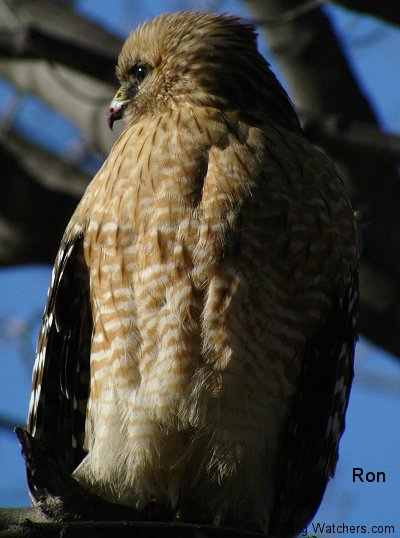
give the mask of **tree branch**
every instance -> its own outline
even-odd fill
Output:
[[[115,69],[116,57],[93,49],[86,45],[82,46],[75,41],[52,33],[37,26],[29,25],[10,29],[0,27],[0,56],[7,58],[42,59],[51,62],[56,62],[111,84],[116,84]]]
[[[3,414],[1,414],[0,417],[0,429],[4,430],[12,434],[13,434],[14,428],[18,421],[10,417]]]
[[[387,165],[396,166],[400,164],[400,136],[383,133],[379,127],[373,124],[357,121],[353,121],[347,117],[336,115],[315,116],[304,113],[299,113],[304,131],[312,143],[322,146],[329,153],[334,155],[343,162],[351,161],[356,158],[361,160],[367,153],[369,160],[373,161],[377,167],[384,161]]]
[[[28,175],[43,188],[63,194],[63,192],[79,201],[83,194],[91,178],[89,174],[83,172],[70,163],[64,161],[57,156],[37,146],[12,132],[9,132],[6,137],[1,140],[2,147],[8,152],[10,158],[14,158],[22,172]]]
[[[395,25],[400,25],[400,17],[399,0],[385,0],[381,1],[373,0],[332,0],[331,3],[341,5],[351,10],[375,16]]]
[[[12,32],[20,29],[23,35],[28,27],[38,30],[46,44],[46,37],[56,42],[57,52],[53,54],[50,46],[41,45],[44,57],[53,62],[37,59],[17,58],[9,56],[0,61],[0,75],[8,79],[22,92],[35,94],[52,107],[63,114],[88,135],[88,139],[98,151],[107,154],[116,137],[108,128],[105,118],[107,105],[118,87],[114,73],[115,63],[123,41],[94,22],[87,19],[72,10],[69,6],[49,0],[0,0],[7,7],[0,12],[0,23],[3,29],[3,48],[18,49],[18,37],[13,44]],[[103,66],[99,77],[90,62],[80,59],[80,50],[84,55],[86,48],[94,58],[99,58]],[[63,52],[61,44],[71,47],[77,54]],[[22,37],[19,41],[26,47],[31,44]],[[103,68],[111,60],[108,68]],[[7,39],[12,41],[7,45]],[[100,77],[109,81],[105,82]]]
[[[21,25],[40,24],[40,28],[46,30],[50,33],[76,42],[82,46],[86,46],[90,49],[94,49],[107,55],[117,57],[121,47],[122,42],[120,37],[112,33],[93,21],[82,16],[65,3],[48,0],[0,0],[0,4],[4,4],[5,8],[2,12],[2,24],[9,28],[15,27]]]
[[[0,201],[0,257],[2,264],[9,265],[39,262],[52,264],[67,223],[79,200],[78,196],[70,194],[64,190],[50,189],[39,183],[31,173],[24,169],[22,160],[18,159],[3,146],[0,146],[0,159],[2,163],[2,172],[4,179],[2,183]],[[49,168],[57,158],[49,156]]]
[[[20,92],[33,94],[39,97],[52,108],[56,110],[72,121],[86,136],[93,148],[106,156],[122,127],[117,128],[116,132],[111,132],[107,125],[106,116],[107,105],[111,99],[115,89],[101,82],[58,64],[51,65],[46,62],[38,60],[0,60],[0,75],[7,79],[18,88]]]
[[[0,528],[1,536],[5,538],[58,538],[62,536],[66,538],[108,538],[112,536],[119,538],[131,538],[135,537],[146,538],[254,538],[272,538],[274,537],[258,533],[203,525],[176,523],[136,521],[75,521],[57,522],[44,519],[39,508],[23,508],[21,509],[0,509]]]

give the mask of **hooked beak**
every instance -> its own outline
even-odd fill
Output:
[[[114,122],[122,118],[124,109],[125,101],[122,95],[122,90],[123,89],[119,88],[111,102],[109,108],[108,107],[107,119],[109,127],[112,131]]]

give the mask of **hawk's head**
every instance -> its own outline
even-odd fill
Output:
[[[185,106],[209,106],[224,110],[239,110],[261,121],[272,120],[298,130],[298,121],[290,100],[270,69],[268,64],[258,52],[254,27],[233,16],[194,12],[179,12],[161,15],[137,28],[127,39],[120,54],[116,71],[121,85],[109,107],[109,123],[111,128],[114,121],[124,116],[130,125],[143,116]]]

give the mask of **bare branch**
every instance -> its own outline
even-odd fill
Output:
[[[37,26],[28,26],[9,29],[0,27],[0,56],[7,58],[43,59],[50,62],[56,62],[111,84],[116,82],[114,71],[116,58],[82,45],[73,40],[58,36],[47,31]]]
[[[106,120],[107,103],[111,100],[115,89],[92,78],[60,65],[53,65],[37,60],[8,60],[0,61],[0,75],[12,82],[21,92],[33,94],[39,97],[52,108],[60,112],[86,134],[88,143],[92,144],[94,150],[107,155],[122,126],[113,133],[109,129]]]
[[[43,54],[43,58],[53,60],[51,64],[44,60],[22,59],[3,59],[0,63],[0,74],[16,85],[19,90],[37,95],[52,107],[62,113],[88,135],[88,139],[98,151],[107,154],[116,136],[108,130],[105,119],[105,107],[112,97],[117,87],[117,81],[114,75],[114,65],[122,44],[121,38],[102,28],[97,24],[84,18],[64,4],[55,4],[50,0],[0,0],[0,25],[6,30],[3,34],[3,47],[20,49],[31,45],[24,37],[26,30],[32,28],[41,35],[36,34],[37,44]],[[102,58],[110,66],[97,77],[97,67],[91,63],[91,58]],[[12,45],[14,30],[21,30],[22,38],[15,37],[16,44]],[[53,40],[55,44],[55,53],[45,44]],[[69,55],[63,49],[64,45],[71,48]],[[38,49],[31,57],[40,55]],[[85,61],[85,50],[90,53]],[[7,45],[7,35],[12,44]],[[72,67],[67,67],[59,63],[60,61]],[[109,81],[104,83],[100,76]]]
[[[35,260],[44,263],[53,263],[55,254],[67,223],[79,200],[78,196],[54,189],[50,189],[40,184],[31,173],[25,170],[23,160],[17,158],[3,146],[0,146],[0,157],[2,164],[2,173],[3,177],[0,200],[0,260],[3,265],[8,265],[30,263]],[[48,162],[50,169],[52,161],[56,168],[62,166],[55,157],[49,156]],[[64,177],[68,177],[68,172],[64,171]]]
[[[54,0],[0,0],[0,20],[3,26],[10,28],[40,22],[40,27],[54,35],[73,41],[79,44],[117,58],[121,45],[121,38],[103,28],[97,23],[82,16],[65,3],[59,2],[55,4]]]
[[[400,164],[400,137],[382,132],[378,126],[363,122],[355,121],[340,115],[315,116],[304,114],[300,114],[303,128],[307,136],[312,142],[321,146],[327,151],[343,161],[354,160],[355,156],[361,160],[367,153],[369,159],[379,166],[381,162],[395,166]]]
[[[79,170],[72,165],[62,160],[55,155],[50,153],[27,141],[21,137],[10,132],[1,142],[3,146],[16,160],[21,168],[43,187],[50,190],[68,194],[79,200],[90,181],[90,176]]]
[[[13,418],[9,416],[2,414],[0,416],[0,429],[12,434],[14,433],[14,429],[19,420]]]
[[[135,521],[73,521],[57,522],[44,519],[39,508],[21,508],[17,509],[0,509],[0,529],[2,536],[10,538],[35,538],[39,536],[47,538],[57,538],[61,536],[79,538],[106,538],[113,536],[120,538],[130,538],[138,536],[142,538],[198,538],[273,538],[272,536],[262,535],[258,533],[194,524]]]
[[[262,26],[262,30],[271,50],[276,57],[290,87],[290,93],[299,110],[313,111],[315,115],[337,113],[354,120],[376,123],[376,118],[367,99],[360,89],[328,18],[320,8],[315,8],[306,14],[288,20],[285,14],[303,5],[304,0],[270,0],[263,2],[256,0],[243,0],[257,19],[264,21],[273,20],[275,24]]]
[[[372,0],[332,0],[332,3],[338,4],[355,11],[362,13],[373,15],[393,24],[400,25],[400,17],[399,0],[386,0],[382,1]]]

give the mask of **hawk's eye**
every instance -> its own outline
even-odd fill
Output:
[[[136,64],[130,68],[129,73],[130,79],[135,82],[138,83],[142,82],[143,80],[147,75],[149,71],[149,66],[145,65]]]

